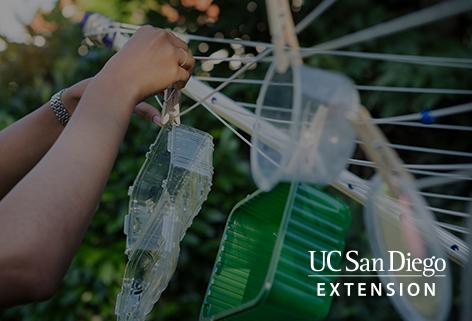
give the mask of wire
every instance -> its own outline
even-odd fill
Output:
[[[417,152],[426,153],[437,154],[439,155],[454,156],[472,158],[472,153],[460,151],[447,150],[434,148],[422,147],[409,145],[395,144],[388,143],[387,146],[391,147],[397,150],[401,150]],[[361,141],[357,140],[356,143],[361,144],[365,144]]]
[[[387,92],[410,93],[440,94],[463,95],[472,95],[472,90],[459,89],[437,88],[408,87],[381,86],[364,85],[354,85],[355,88],[360,91],[370,91]],[[263,80],[257,79],[231,79],[232,83],[247,84],[252,84],[261,85],[267,83]],[[202,81],[213,82],[224,82],[231,78],[219,77],[200,76],[196,76],[196,78]],[[267,82],[269,85],[276,86],[281,86],[292,87],[294,83],[288,82]]]
[[[465,164],[403,164],[404,167],[410,169],[418,169],[435,170],[439,171],[444,170],[471,170],[472,173],[472,163],[467,163]],[[355,165],[370,167],[376,167],[375,163],[371,161],[365,160],[353,159],[349,159],[349,163]]]
[[[437,221],[435,223],[436,225],[449,230],[463,234],[467,234],[466,235],[470,234],[469,230],[468,229],[461,226],[458,226],[450,224]]]
[[[465,95],[472,95],[472,90],[458,89],[433,88],[411,87],[403,87],[381,86],[357,85],[356,88],[360,91],[369,91],[388,92],[411,93],[437,94]]]
[[[447,57],[423,56],[380,53],[350,51],[324,50],[305,48],[301,48],[302,56],[305,58],[314,55],[323,55],[347,57],[367,59],[401,63],[417,64],[424,65],[457,68],[472,69],[472,59],[463,58]]]
[[[432,207],[427,207],[432,211],[438,213],[454,216],[461,217],[468,217],[472,216],[470,214],[457,211],[449,210],[440,208]]]
[[[301,32],[305,29],[316,19],[323,13],[331,6],[335,3],[336,0],[324,0],[313,10],[307,15],[296,25],[295,30],[297,34]]]
[[[236,72],[224,82],[222,83],[218,86],[206,96],[192,105],[192,106],[187,109],[179,114],[179,116],[182,116],[188,113],[199,106],[201,104],[206,101],[212,96],[227,86],[232,81],[242,74],[255,63],[259,60],[257,59],[262,59],[272,52],[269,50],[267,50],[260,54],[259,54],[253,62],[249,63],[240,69]]]
[[[236,61],[245,63],[249,63],[254,61],[255,60],[253,56],[249,57],[244,56],[230,57],[221,57],[201,56],[194,56],[194,59],[198,61],[210,61],[227,62]],[[268,60],[263,59],[259,61],[263,62],[262,61],[266,62],[270,62],[272,61],[269,56]]]
[[[472,197],[468,197],[452,195],[443,194],[433,193],[424,192],[420,192],[421,195],[430,198],[435,198],[453,200],[469,202],[472,202]]]
[[[457,173],[456,171],[456,176],[434,177],[428,177],[417,179],[416,180],[416,184],[417,188],[421,190],[448,184],[454,183],[461,180],[461,177],[463,177],[463,175],[468,175],[471,173],[467,171],[458,171]]]
[[[385,124],[389,125],[393,125],[411,127],[417,127],[435,129],[453,130],[460,131],[472,131],[472,126],[446,125],[448,124],[427,124],[416,122],[387,122],[383,121],[378,124],[382,125]]]
[[[316,49],[331,50],[349,46],[371,40],[422,25],[462,13],[472,9],[472,1],[468,0],[456,0],[452,1],[446,1],[404,16],[366,28],[366,29],[355,32],[330,41],[325,42],[312,47]]]
[[[341,56],[359,58],[379,60],[407,63],[458,68],[472,68],[472,59],[463,58],[426,56],[376,53],[349,51],[324,50],[313,48],[300,48],[303,57],[308,57],[316,54],[321,55]],[[218,43],[234,45],[239,45],[249,47],[258,47],[262,49],[272,48],[274,46],[270,43],[257,41],[249,41],[238,39],[231,39],[219,38],[174,32],[178,35],[191,41],[195,40],[200,41],[204,41],[212,43]],[[249,61],[253,59],[248,57],[238,58],[222,58],[195,56],[195,60],[245,61]],[[106,33],[120,32],[125,33],[133,33],[141,26],[133,26],[134,28],[130,30],[126,28],[122,29],[117,27],[110,27],[106,29]],[[98,33],[89,33],[84,36],[90,37],[102,35],[104,32]],[[272,62],[271,58],[261,60],[261,62]]]
[[[458,211],[454,211],[435,207],[427,206],[426,207],[427,209],[433,212],[452,216],[461,217],[468,217],[472,216],[470,214]],[[355,187],[358,191],[360,190],[367,198],[368,196],[372,197],[372,195],[375,191],[371,191],[371,186],[366,182],[367,183],[361,185],[356,182],[352,183],[353,182],[346,182],[349,184],[351,188],[355,186]],[[386,195],[385,195],[380,196],[384,199],[391,200],[394,204],[398,203],[396,199],[390,196]]]
[[[459,105],[427,111],[431,118],[432,117],[436,118],[463,113],[466,113],[472,111],[472,103],[468,103]],[[416,113],[392,117],[376,118],[372,119],[378,124],[385,122],[394,122],[416,120],[420,120],[424,117],[424,112],[422,113]]]
[[[239,139],[245,143],[250,147],[253,148],[260,154],[274,165],[279,168],[281,166],[280,165],[265,153],[263,151],[256,147],[248,140],[234,128],[226,121],[212,110],[207,105],[203,103],[202,105],[216,118],[225,126],[233,132]]]

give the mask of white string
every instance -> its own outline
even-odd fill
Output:
[[[427,124],[412,122],[389,121],[389,118],[380,118],[376,119],[373,119],[373,123],[378,124],[394,125],[420,127],[436,128],[440,129],[457,130],[471,131],[472,127],[468,126],[464,126],[440,124]],[[472,104],[468,106],[456,106],[461,108],[450,107],[452,111],[447,111],[448,107],[438,111],[437,115],[450,115],[467,111],[472,108]],[[273,123],[286,124],[290,124],[294,122],[291,120],[266,117],[259,117],[262,119]],[[291,113],[291,109],[273,106],[267,106],[263,105],[264,109],[278,112]],[[235,102],[243,107],[252,108],[256,108],[258,105],[242,102]],[[419,112],[415,114],[405,115],[405,119],[413,119],[413,117],[418,118],[422,116]],[[471,153],[460,154],[461,152],[453,152],[450,155],[471,157]],[[402,115],[396,117],[392,117],[392,119],[396,119],[397,117],[401,120]],[[246,115],[246,113],[235,111],[233,112]],[[436,150],[436,153],[441,153],[441,150]],[[435,116],[433,112],[431,116]],[[421,147],[417,150],[423,149]],[[305,122],[309,124],[309,121]]]
[[[403,87],[381,86],[357,85],[356,88],[360,91],[373,91],[388,92],[411,93],[437,94],[465,95],[472,95],[472,90],[458,89],[431,88],[413,87]]]
[[[456,211],[439,208],[433,207],[428,207],[430,210],[436,213],[440,213],[442,214],[454,216],[461,217],[470,217],[471,215],[467,213]]]
[[[308,27],[311,23],[323,13],[332,5],[334,4],[336,0],[324,0],[313,10],[307,15],[296,25],[295,30],[297,34],[298,34]]]
[[[389,21],[381,23],[371,27],[343,36],[339,38],[316,45],[312,48],[318,49],[329,50],[338,49],[378,38],[436,21],[442,19],[462,13],[472,9],[472,1],[468,0],[455,0],[453,1],[446,1],[419,11],[399,17]]]
[[[232,57],[221,57],[201,56],[194,56],[195,61],[205,61],[228,62],[235,61],[245,63],[249,63],[254,61],[255,60],[253,56],[248,57],[244,56]],[[272,60],[270,57],[265,60],[261,60],[261,62],[271,62]]]
[[[452,178],[456,181],[461,181],[459,180],[468,181],[472,181],[472,176],[468,175],[460,175],[456,173],[447,173],[432,171],[423,170],[407,168],[406,171],[413,174],[422,175],[432,177],[447,177]],[[373,162],[372,165],[369,161],[354,160],[350,159],[352,160],[348,160],[348,164],[350,164],[354,166],[359,166],[371,168],[377,168],[377,167]]]
[[[387,92],[410,93],[440,94],[463,95],[472,95],[472,90],[459,89],[437,88],[409,87],[380,86],[366,85],[356,85],[355,88],[360,91],[372,91]],[[243,84],[250,84],[261,85],[267,82],[263,80],[257,79],[232,79],[232,83]],[[195,78],[202,81],[213,82],[225,82],[230,78],[220,77],[200,76],[196,76]],[[270,82],[269,80],[268,84],[274,86],[281,86],[292,87],[294,83],[288,82]]]
[[[428,111],[428,114],[432,117],[436,118],[458,114],[462,113],[466,113],[472,111],[472,103],[465,104],[447,107],[431,110]],[[412,113],[414,114],[409,114],[397,116],[380,118],[374,118],[375,123],[380,124],[384,122],[396,122],[412,120],[422,120],[422,113]],[[264,105],[264,110],[271,110],[281,112],[291,112],[290,109],[273,106]],[[239,101],[235,102],[244,107],[254,109],[258,106],[256,104]]]
[[[378,122],[373,119],[373,124],[386,125],[406,126],[413,127],[421,127],[439,129],[455,130],[464,131],[472,131],[472,127],[470,126],[449,125],[445,124],[426,124],[414,122],[394,122],[384,121]],[[261,115],[260,119],[276,124],[289,124],[296,123],[300,125],[306,124],[310,124],[310,121],[308,120],[300,122],[287,119],[283,119],[268,117],[262,117]],[[269,110],[277,112],[288,113],[292,113],[291,109],[272,106],[264,106],[264,110],[269,111]],[[242,103],[238,102],[241,106],[251,108],[256,108],[250,105],[252,104]],[[247,115],[247,114],[236,110],[233,112],[243,115]]]
[[[449,125],[445,124],[426,124],[414,122],[385,122],[383,121],[379,123],[380,125],[384,124],[402,126],[413,127],[417,127],[435,129],[454,130],[461,131],[472,131],[472,127],[470,126]]]
[[[472,163],[467,163],[463,164],[403,164],[404,167],[408,169],[417,169],[434,170],[438,171],[459,170],[472,170]],[[375,168],[376,164],[373,161],[354,159],[349,159],[350,164]]]
[[[270,43],[255,41],[243,40],[239,39],[235,39],[217,38],[197,35],[191,34],[179,34],[183,37],[186,38],[191,41],[204,41],[213,43],[224,44],[230,44],[228,45],[235,44],[240,45],[248,47],[253,47],[265,49],[268,49],[273,47],[274,46]],[[175,33],[178,34],[180,33]]]
[[[452,178],[456,180],[457,181],[470,181],[472,180],[472,176],[468,173],[464,175],[459,174],[455,173],[446,173],[436,172],[421,170],[410,169],[409,171],[414,174],[421,175],[429,176],[444,177]]]
[[[341,56],[381,60],[387,61],[429,65],[458,68],[472,68],[472,59],[463,58],[408,55],[363,52],[349,51],[325,50],[310,48],[300,48],[303,57],[308,57],[315,54],[319,54],[337,56]],[[235,44],[250,47],[259,47],[263,49],[272,48],[272,44],[270,43],[255,41],[249,41],[238,39],[231,39],[217,38],[190,34],[176,33],[182,37],[191,40],[205,41],[212,43]],[[196,60],[245,61],[249,62],[255,58],[244,57],[240,58],[235,57],[229,58],[222,58],[197,56]],[[108,28],[105,32],[110,33],[115,32],[130,33],[130,29]],[[103,35],[103,31],[99,33],[91,33],[85,35],[90,37]],[[259,61],[264,62],[271,62],[272,58],[267,58]],[[135,26],[131,33],[141,26]]]
[[[420,192],[421,195],[430,198],[435,198],[442,199],[455,200],[459,201],[472,202],[472,197],[468,197],[452,195],[443,194],[433,193],[424,192]]]
[[[388,143],[387,146],[391,147],[397,150],[401,150],[417,152],[436,154],[441,155],[452,156],[465,157],[472,158],[472,153],[471,153],[460,151],[447,150],[441,149],[424,147],[416,146],[409,145],[395,144]],[[357,140],[356,143],[361,144],[365,144],[361,141]]]
[[[164,110],[164,106],[161,102],[158,96],[156,95],[154,95],[154,97],[157,102],[161,108],[161,110]]]
[[[263,106],[265,110],[270,110],[280,112],[284,112],[291,113],[292,111],[291,109],[273,106],[263,105],[265,106]],[[248,103],[239,101],[236,101],[236,103],[244,107],[253,109],[257,108],[257,104],[252,103]]]
[[[254,61],[250,63],[249,63],[240,69],[236,72],[224,82],[222,83],[218,86],[206,96],[195,103],[184,111],[179,114],[179,116],[182,116],[188,113],[199,106],[201,104],[206,101],[212,96],[216,93],[220,91],[228,85],[232,81],[242,74],[255,63],[259,60],[257,59],[262,59],[268,55],[269,53],[270,55],[271,50],[265,50],[265,51],[258,55]]]
[[[315,55],[323,55],[358,58],[403,63],[415,64],[466,69],[472,69],[472,59],[464,58],[446,57],[411,55],[378,53],[360,52],[354,51],[324,50],[309,48],[300,48],[303,59]],[[232,57],[230,58],[218,57],[196,56],[195,59],[198,60],[232,61],[239,61],[248,62],[254,59],[253,57]],[[232,40],[228,39],[229,43],[243,45],[241,40]],[[273,56],[264,59],[260,62],[269,62],[273,61]],[[201,36],[208,42],[213,42],[214,38],[206,37]],[[271,45],[267,43],[261,43],[265,48],[271,47]]]
[[[458,217],[468,217],[472,216],[470,214],[458,211],[454,211],[436,207],[426,206],[427,209],[433,212]],[[356,190],[363,192],[366,196],[373,193],[372,189],[371,191],[371,186],[367,184],[368,183],[362,185],[358,184],[355,182],[348,182],[351,186],[356,188]],[[387,195],[382,195],[382,198],[387,199],[395,203],[396,201],[397,200],[392,197]]]
[[[462,175],[470,175],[470,172],[464,171],[458,171],[457,173],[456,171],[456,176],[438,177],[428,177],[420,178],[416,179],[416,184],[417,188],[421,190],[439,186],[451,184],[461,180]]]
[[[440,222],[436,221],[435,223],[436,225],[449,230],[463,234],[469,235],[468,234],[470,233],[468,229],[461,226],[458,226],[442,222]]]
[[[216,118],[235,134],[236,136],[250,147],[253,148],[265,158],[271,162],[274,165],[279,168],[280,166],[279,164],[261,150],[255,146],[241,134],[226,121],[216,113],[204,103],[202,103],[202,107],[203,106]]]
[[[265,80],[255,79],[235,79],[231,82],[235,83],[244,84],[254,84],[261,85],[266,82],[263,81]],[[214,82],[223,82],[227,80],[229,78],[221,77],[220,77],[198,76],[194,77],[201,81]],[[270,84],[276,86],[284,86],[289,87],[293,86],[293,83],[289,82],[267,82]]]
[[[472,69],[472,59],[463,58],[447,57],[422,56],[414,55],[389,54],[351,51],[324,50],[305,48],[301,48],[302,56],[305,58],[314,55],[325,55],[347,57],[394,62],[425,65],[446,67],[457,68]]]
[[[389,54],[381,53],[374,53],[350,51],[324,50],[305,48],[300,48],[303,59],[315,55],[324,55],[346,57],[385,61],[392,62],[415,64],[439,67],[444,67],[468,69],[472,69],[472,59],[448,57],[418,56],[412,55]],[[246,63],[251,62],[255,57],[244,56],[238,57],[222,57],[200,56],[194,56],[195,60],[208,61],[218,61],[223,62],[228,61],[240,61]],[[260,62],[268,63],[273,61],[273,55],[264,59],[260,60]],[[239,43],[238,41],[234,41],[234,43]]]
[[[447,116],[463,113],[466,113],[472,111],[472,103],[465,104],[448,107],[427,111],[430,116],[435,118]],[[416,120],[420,120],[422,117],[422,113],[414,113],[410,114],[403,115],[390,117],[378,118],[372,119],[378,124],[385,122],[395,122]]]
[[[241,140],[245,143],[252,148],[256,148],[258,152],[276,166],[280,168],[280,165],[262,151],[257,148],[235,129],[226,121],[212,110],[206,104],[202,104],[209,112],[229,129]],[[471,215],[466,213],[455,211],[434,207],[428,207],[427,208],[432,211],[438,213],[454,216],[461,217],[468,217]],[[359,185],[358,186],[362,188],[365,188]]]

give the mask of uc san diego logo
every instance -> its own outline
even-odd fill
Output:
[[[314,273],[307,276],[317,279],[315,283],[317,296],[339,296],[343,293],[348,296],[354,295],[361,296],[402,296],[407,295],[413,297],[419,296],[424,297],[436,297],[436,285],[438,278],[446,277],[447,264],[445,259],[436,257],[420,258],[414,257],[409,253],[403,253],[399,251],[388,251],[387,259],[377,258],[360,258],[357,251],[346,251],[344,258],[346,263],[344,269],[338,267],[343,255],[340,251],[308,251],[310,259],[310,270]],[[378,277],[383,277],[384,282],[363,282],[362,278]],[[362,279],[358,282],[347,282],[346,279],[355,279]],[[324,282],[326,278],[338,279],[334,282]]]

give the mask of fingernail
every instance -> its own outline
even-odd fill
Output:
[[[157,114],[152,117],[152,122],[157,125],[160,126],[161,126],[161,120],[160,115],[157,115]]]

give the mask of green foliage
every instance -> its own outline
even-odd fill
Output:
[[[114,316],[114,302],[120,286],[126,260],[124,253],[125,238],[122,232],[123,217],[127,212],[128,200],[127,191],[144,159],[144,154],[157,133],[157,128],[146,122],[133,119],[97,212],[59,292],[49,301],[16,308],[0,313],[1,320],[62,320],[112,320]],[[184,240],[180,260],[175,276],[151,315],[150,320],[196,320],[225,221],[232,207],[247,194],[255,189],[250,174],[248,149],[209,114],[200,109],[184,117],[184,122],[211,133],[215,139],[215,172],[213,188],[209,198]],[[0,56],[0,128],[7,126],[46,101],[57,90],[98,72],[111,53],[105,49],[92,48],[86,56],[80,56],[77,50],[83,40],[78,26],[70,23],[57,10],[46,18],[61,26],[49,37],[47,45],[43,48],[11,44]],[[343,72],[360,84],[456,88],[464,88],[472,82],[472,75],[459,69],[428,67],[322,55],[316,55],[306,61],[312,65]],[[457,18],[349,48],[360,51],[465,57],[470,56],[472,15],[464,15]],[[436,2],[424,0],[406,1],[339,1],[300,36],[301,45],[310,46],[412,11]],[[253,40],[269,41],[264,3],[258,0],[258,9],[252,13],[246,9],[249,1],[234,0],[214,1],[222,8],[218,23],[200,25],[197,21],[200,12],[184,7],[175,0],[169,2],[186,18],[180,26],[193,33],[213,36],[217,31],[229,38],[248,37]],[[362,100],[378,117],[422,110],[426,107],[440,107],[464,102],[467,97],[373,93],[362,93]],[[163,27],[171,27],[158,12],[160,6],[167,2],[160,0],[114,0],[102,1],[80,0],[79,5],[86,9],[98,11],[117,19],[133,23],[146,23]],[[399,320],[386,298],[352,298],[342,297],[336,299],[329,320]],[[463,149],[464,142],[451,136],[447,141],[434,141],[426,136],[419,135],[413,136],[406,130],[389,137],[393,142],[402,141],[411,144]],[[347,249],[357,249],[368,256],[369,251],[360,213],[360,207],[350,201],[353,209],[353,226]],[[225,92],[236,100],[254,100],[257,95],[254,86],[232,85]],[[304,1],[305,5],[294,17],[299,20],[314,8],[319,1]],[[217,65],[215,74],[225,76],[230,74],[226,64]],[[253,76],[262,77],[261,72],[251,72]],[[212,44],[210,52],[221,47]],[[190,106],[187,99],[183,106]],[[204,55],[194,47],[198,55]]]

